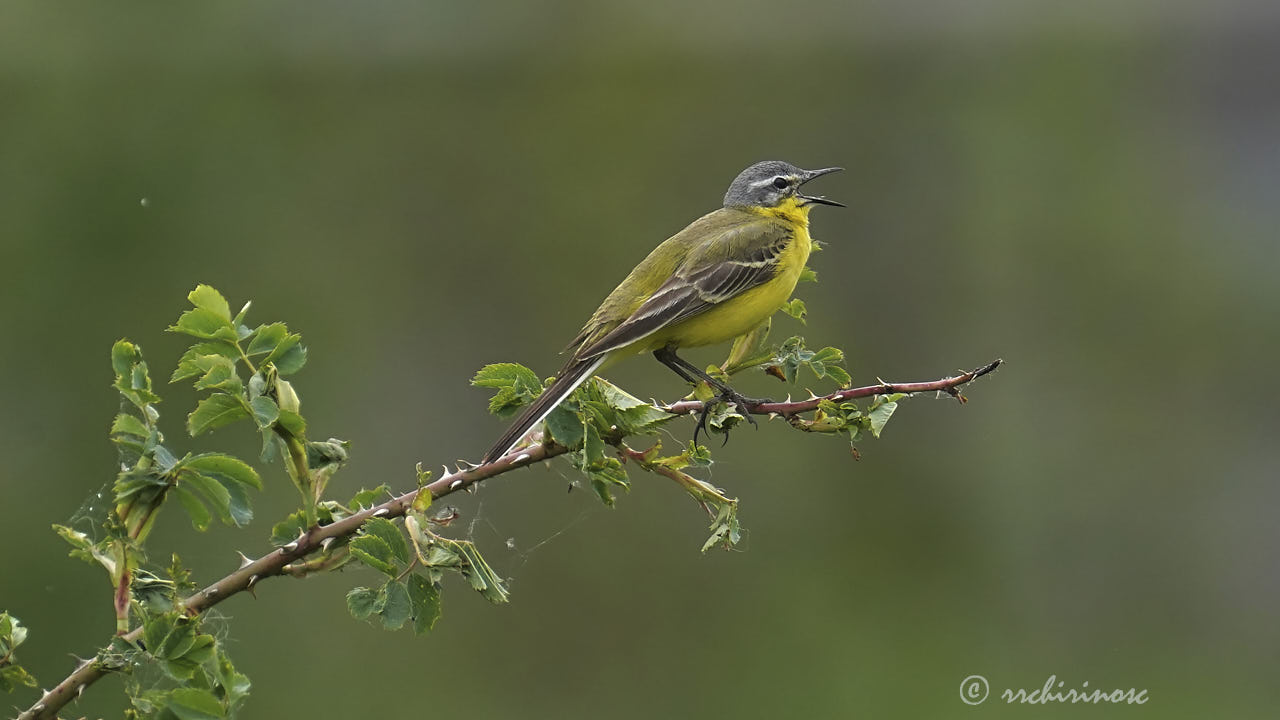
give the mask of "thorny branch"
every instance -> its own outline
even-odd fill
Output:
[[[390,519],[405,516],[419,490],[413,490],[328,525],[313,526],[291,543],[256,559],[242,562],[240,568],[182,601],[189,615],[198,615],[236,594],[252,589],[264,579],[286,574],[305,576],[310,567],[290,564],[328,547],[334,540],[355,534],[368,518],[377,517]],[[963,401],[959,388],[977,378],[992,372],[1003,363],[998,359],[987,365],[959,375],[926,382],[886,383],[848,389],[798,402],[758,403],[746,407],[753,414],[781,416],[785,418],[816,409],[822,400],[840,401],[895,393],[944,392]],[[569,448],[553,443],[542,443],[516,450],[495,461],[450,473],[425,486],[434,499],[439,499],[489,478],[566,453]],[[97,660],[83,660],[75,670],[28,709],[17,716],[17,720],[50,720],[87,687],[112,671]],[[678,402],[663,409],[675,414],[699,413],[705,403],[694,400]],[[136,644],[142,633],[141,626],[122,637],[125,641]]]

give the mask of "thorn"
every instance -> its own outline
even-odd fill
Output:
[[[474,483],[469,485],[465,488],[465,492],[472,495],[476,494],[478,490],[478,486]]]
[[[247,582],[246,589],[252,589],[257,582],[260,578],[260,576],[256,574],[251,575]]]
[[[212,598],[216,596],[219,592],[216,587],[210,586],[212,587],[207,588],[202,591],[202,595],[207,598]]]
[[[254,562],[240,551],[237,551],[238,556],[239,554],[240,560],[239,569],[246,567]]]
[[[334,537],[328,537],[321,541],[321,548],[326,551],[328,551],[331,545],[334,543],[335,539]]]
[[[372,517],[381,517],[389,514],[389,509],[385,507],[381,507],[372,514]]]
[[[513,462],[513,464],[519,463],[527,461],[531,458],[531,455],[527,453],[523,453],[517,456]],[[613,428],[616,429],[616,426]]]
[[[463,481],[459,479],[452,482],[449,486],[451,490],[456,489],[462,485]]]
[[[284,555],[292,552],[297,549],[298,545],[297,541],[294,541],[280,548],[280,554]]]
[[[38,715],[44,712],[46,706],[42,703],[38,703],[33,705],[31,709],[34,714]],[[47,696],[47,691],[45,693]]]
[[[447,466],[442,464],[442,478],[451,474]]]
[[[84,684],[80,684],[76,690],[76,695],[77,699],[82,696],[87,686]]]

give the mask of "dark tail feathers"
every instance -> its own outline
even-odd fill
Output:
[[[488,463],[498,459],[506,454],[535,426],[540,422],[579,386],[590,377],[603,361],[603,357],[599,356],[570,364],[564,369],[550,387],[546,388],[530,405],[525,408],[509,428],[494,444],[485,455],[482,462]]]

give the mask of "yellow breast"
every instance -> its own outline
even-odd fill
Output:
[[[794,222],[793,238],[780,255],[778,272],[771,280],[694,317],[658,332],[648,338],[636,351],[651,351],[673,343],[678,347],[694,347],[721,343],[737,337],[749,331],[768,318],[790,299],[801,272],[807,263],[811,248],[811,239],[808,232],[807,208],[797,208],[796,215],[802,222]]]

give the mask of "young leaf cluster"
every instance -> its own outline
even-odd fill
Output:
[[[632,396],[603,378],[596,377],[580,387],[548,415],[544,423],[544,440],[567,448],[568,461],[586,476],[601,501],[612,508],[615,504],[614,490],[629,491],[630,481],[622,460],[631,458],[640,469],[664,475],[679,483],[713,517],[712,536],[703,547],[733,547],[742,536],[737,517],[737,500],[726,497],[721,490],[684,472],[685,467],[711,465],[710,454],[705,447],[692,444],[677,455],[660,457],[661,443],[657,442],[644,453],[633,451],[622,443],[628,437],[657,434],[664,424],[675,419],[674,415]],[[514,363],[486,366],[475,376],[485,380],[477,385],[498,389],[496,396],[504,398],[500,405],[508,415],[537,396],[518,385],[533,375],[532,371]],[[730,406],[720,403],[708,416],[708,427],[725,430],[742,417]],[[616,456],[606,452],[611,445],[617,450]],[[760,361],[773,358],[772,353]]]
[[[125,718],[141,720],[209,720],[231,717],[249,693],[252,684],[245,675],[237,671],[219,642],[213,635],[202,632],[202,618],[188,616],[179,610],[144,614],[141,638],[138,645],[146,650],[143,658],[127,647],[116,649],[136,667],[129,684],[131,706]],[[137,678],[137,669],[143,662],[152,665],[162,673],[162,679],[145,687]]]
[[[738,521],[738,499],[725,496],[724,490],[684,472],[684,468],[709,466],[712,462],[710,454],[706,447],[691,442],[678,455],[661,457],[661,443],[658,442],[642,453],[630,451],[626,454],[644,470],[665,476],[675,481],[705,510],[712,521],[710,528],[711,534],[701,547],[702,553],[716,546],[726,550],[734,548],[741,539],[743,531]]]
[[[674,419],[670,414],[632,396],[604,379],[596,377],[585,383],[549,414],[545,422],[545,440],[557,443],[569,449],[568,461],[586,476],[600,500],[610,507],[615,504],[614,489],[629,490],[629,478],[619,459],[606,454],[607,446],[616,445],[627,436],[655,434],[664,423]],[[530,381],[537,377],[530,369],[514,363],[502,363],[483,367],[471,381],[475,385],[497,390],[490,403],[490,411],[501,417],[511,415],[533,400],[542,389],[541,382],[530,389]]]
[[[170,381],[191,380],[196,390],[208,393],[188,417],[187,429],[194,437],[242,420],[251,420],[263,437],[262,461],[270,461],[277,455],[284,457],[286,470],[303,499],[303,511],[309,525],[317,522],[316,508],[333,473],[347,461],[346,442],[334,439],[319,443],[307,442],[307,424],[300,411],[300,398],[292,383],[284,379],[302,369],[308,356],[299,334],[290,332],[285,324],[277,321],[251,328],[244,322],[251,304],[247,303],[233,318],[227,300],[214,288],[201,284],[187,296],[194,308],[183,313],[169,330],[196,339],[183,355]]]
[[[38,684],[36,680],[26,669],[16,663],[15,649],[26,640],[28,631],[20,622],[7,612],[0,612],[0,691],[11,692],[19,686],[34,687]]]
[[[352,558],[383,575],[385,579],[380,586],[373,588],[363,586],[352,589],[347,596],[348,609],[356,619],[374,622],[389,630],[399,629],[411,620],[416,634],[425,634],[433,627],[441,612],[440,591],[443,574],[447,571],[457,572],[480,594],[492,603],[508,602],[508,590],[472,542],[450,539],[429,530],[430,520],[423,513],[413,512],[405,518],[404,529],[383,518],[372,518],[363,525],[359,534],[350,541],[348,548]]]
[[[906,396],[902,393],[891,393],[884,395],[876,396],[865,410],[852,402],[836,402],[829,400],[822,400],[810,420],[797,415],[788,419],[792,426],[804,431],[828,434],[842,434],[847,436],[851,444],[856,443],[864,432],[878,439],[898,406],[898,401]]]
[[[227,525],[246,525],[252,518],[248,489],[261,489],[261,482],[255,470],[242,461],[222,453],[186,454],[180,458],[163,444],[164,438],[158,427],[159,414],[155,406],[161,399],[152,391],[150,375],[140,347],[121,339],[112,348],[112,364],[116,375],[114,384],[122,398],[122,409],[112,423],[111,436],[119,451],[122,468],[113,487],[116,513],[124,536],[139,544],[144,541],[168,492],[175,492],[197,530],[207,529],[214,513]]]

